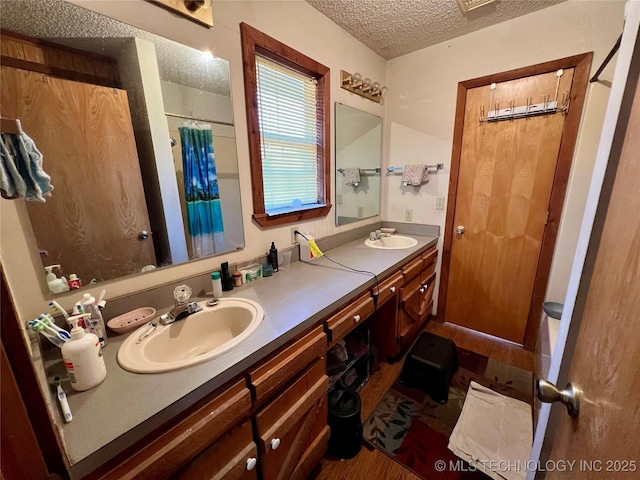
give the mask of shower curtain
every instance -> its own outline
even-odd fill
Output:
[[[192,246],[193,258],[200,258],[216,253],[216,243],[224,242],[224,230],[215,162],[211,126],[205,125],[196,127],[184,126],[179,129],[182,146],[182,157],[187,213],[188,231]]]

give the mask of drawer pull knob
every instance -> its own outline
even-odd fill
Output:
[[[396,291],[396,287],[394,286],[393,286],[390,288],[390,292],[393,293],[397,292]]]
[[[361,317],[360,315],[356,315],[352,318],[354,318],[354,320],[356,323],[360,321]]]
[[[257,462],[257,460],[255,457],[251,457],[247,459],[246,464],[246,470],[249,471],[253,470],[256,466]]]
[[[424,285],[423,287],[421,287],[419,291],[421,292],[419,293],[424,293],[426,289],[425,289]]]
[[[273,438],[270,443],[271,448],[272,450],[276,450],[280,445],[281,442],[279,438]]]

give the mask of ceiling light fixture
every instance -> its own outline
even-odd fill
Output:
[[[496,0],[458,0],[459,5],[463,13],[465,13],[469,11],[480,7],[494,2]]]
[[[357,73],[351,74],[341,69],[341,88],[345,89],[351,92],[361,96],[377,103],[381,103],[383,96],[387,93],[388,89],[386,86],[381,86],[380,82],[372,82],[372,80],[368,78],[363,79],[361,74]]]

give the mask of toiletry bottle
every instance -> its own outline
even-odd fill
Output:
[[[76,274],[71,274],[68,281],[68,285],[69,289],[76,289],[80,288],[82,284],[80,279],[78,278]]]
[[[211,277],[213,292],[213,296],[214,298],[218,298],[222,297],[223,292],[222,287],[221,276],[220,272],[214,271],[216,272],[212,272]]]
[[[81,302],[83,313],[87,313],[91,314],[91,318],[86,323],[88,326],[89,331],[97,336],[100,342],[100,346],[103,347],[106,345],[106,330],[103,318],[99,308],[98,307],[95,298],[89,293],[85,293]]]
[[[237,287],[242,286],[243,282],[242,277],[242,275],[240,271],[237,270],[232,273],[232,280],[234,287]]]
[[[221,265],[221,273],[222,291],[229,291],[233,289],[233,285],[229,270],[228,262],[223,262]]]
[[[272,242],[269,252],[268,257],[268,263],[270,263],[272,267],[272,270],[274,273],[278,271],[278,252],[277,250],[274,242]]]
[[[48,287],[51,293],[59,293],[64,292],[69,290],[69,286],[65,277],[57,278],[52,270],[55,268],[60,268],[60,265],[53,265],[44,267],[47,272],[46,279],[47,279]]]
[[[71,385],[74,390],[83,391],[93,388],[102,382],[106,376],[106,368],[102,354],[100,343],[97,336],[91,333],[85,334],[84,330],[77,325],[78,320],[78,316],[71,316],[68,321],[73,325],[71,332],[71,340],[65,343],[61,349],[63,360],[71,381]],[[87,323],[91,320],[87,319]]]

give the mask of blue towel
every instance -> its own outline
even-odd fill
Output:
[[[0,175],[0,188],[2,196],[9,199],[20,198],[45,202],[45,196],[50,196],[53,188],[50,182],[51,178],[43,169],[43,157],[32,139],[24,133],[18,134],[0,134],[0,152],[1,156]]]

